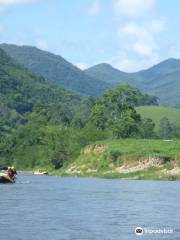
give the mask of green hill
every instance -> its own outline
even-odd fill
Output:
[[[84,95],[99,96],[105,91],[113,88],[123,83],[127,83],[141,90],[142,92],[159,97],[160,104],[167,106],[180,107],[180,60],[176,59],[168,59],[148,69],[134,73],[128,73],[120,71],[105,63],[97,65],[83,71],[73,65],[60,56],[32,47],[26,46],[19,46],[7,44],[1,44],[0,47],[5,50],[8,54],[21,64],[36,74],[42,76],[46,79],[57,83],[69,90],[72,90]]]
[[[160,120],[165,117],[169,119],[170,123],[175,124],[175,125],[180,124],[180,109],[168,107],[156,106],[143,106],[141,107],[137,107],[136,109],[137,111],[142,117],[147,118],[151,118],[155,123],[157,129],[159,126]]]
[[[164,105],[171,106],[180,107],[180,98],[179,100],[180,93],[180,60],[176,59],[169,59],[162,62],[146,70],[134,73],[126,73],[118,70],[107,64],[99,64],[88,69],[84,71],[91,76],[105,82],[112,83],[114,87],[124,82],[126,82],[133,86],[137,87],[137,88],[146,93],[159,97],[160,103]]]
[[[116,86],[123,83],[128,83],[131,79],[130,75],[124,72],[120,71],[119,70],[114,68],[110,65],[105,63],[102,63],[89,68],[85,70],[85,74],[86,73],[90,76],[97,79],[101,79],[104,82],[111,84],[114,86]]]
[[[52,81],[59,84],[68,90],[72,90],[79,93],[83,95],[92,95],[94,96],[102,94],[105,90],[111,88],[109,84],[91,77],[81,70],[70,63],[60,56],[41,50],[35,47],[25,46],[19,46],[7,44],[1,44],[0,47],[5,51],[13,58],[18,62],[31,71],[40,76],[42,76],[46,79],[52,82]]]
[[[23,116],[25,116],[27,112],[31,112],[34,105],[40,102],[46,106],[52,104],[58,104],[62,106],[67,111],[72,112],[76,112],[76,108],[79,104],[81,100],[80,96],[68,91],[61,88],[54,84],[52,84],[41,77],[38,77],[29,71],[18,64],[12,59],[0,48],[0,130],[6,128],[10,122],[13,126],[17,120],[17,122],[22,120]]]

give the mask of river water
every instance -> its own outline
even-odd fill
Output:
[[[77,178],[24,175],[19,175],[17,184],[10,184],[0,185],[0,239],[3,240],[115,240],[148,239],[180,239],[180,182],[156,181],[116,180],[111,180],[91,178]],[[144,229],[144,234],[141,236],[135,236],[135,228],[140,226]],[[147,230],[160,230],[169,231],[169,233],[160,234],[147,232]]]

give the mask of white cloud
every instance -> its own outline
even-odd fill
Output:
[[[143,57],[148,57],[146,58],[154,56],[154,51],[158,48],[156,44],[154,43],[138,43],[138,42],[132,45],[132,50],[140,56]]]
[[[158,56],[157,55],[150,59],[146,58],[141,58],[131,57],[127,54],[122,53],[121,55],[121,53],[117,56],[116,56],[109,61],[109,65],[110,64],[116,68],[121,70],[122,71],[129,72],[133,72],[140,71],[140,70],[148,68],[153,65],[159,63],[160,60]]]
[[[95,16],[93,15],[98,15],[100,11],[100,4],[99,0],[95,0],[89,8],[88,11],[89,14]]]
[[[127,56],[123,54],[121,56],[121,54],[113,58],[109,61],[109,65],[110,64],[114,67],[121,70],[122,71],[129,72],[133,72],[137,70],[138,69],[137,64],[138,63],[136,63]]]
[[[34,2],[37,0],[0,0],[0,6],[7,6],[19,4],[24,4]]]
[[[121,48],[121,52],[120,57],[115,57],[112,62],[115,66],[124,71],[136,71],[154,64],[158,62],[159,58],[158,54],[159,48],[158,43],[157,43],[155,38],[155,34],[157,34],[157,31],[160,31],[160,27],[157,29],[152,28],[152,25],[148,22],[143,22],[139,24],[135,22],[128,22],[124,26],[120,27],[118,31],[118,35],[120,43]]]
[[[37,39],[36,46],[36,47],[42,50],[47,50],[48,48],[48,44],[46,40],[40,39],[38,41]]]
[[[133,39],[134,41],[134,38],[139,39],[145,39],[149,41],[152,40],[152,36],[151,32],[146,28],[148,27],[135,23],[137,22],[129,22],[121,28],[119,30],[120,35],[122,32],[125,36],[126,37],[133,37]]]
[[[136,18],[144,16],[153,9],[155,4],[155,0],[114,0],[115,8],[117,12],[127,17]]]
[[[164,18],[157,15],[156,6],[156,0],[114,0],[116,22],[117,24],[117,36],[119,44],[119,48],[117,52],[120,51],[119,55],[115,56],[110,62],[113,66],[117,67],[121,70],[131,72],[136,71],[149,66],[157,63],[160,59],[159,55],[160,51],[160,48],[157,36],[166,29],[166,23]]]
[[[75,64],[77,67],[83,70],[84,70],[90,67],[88,64],[84,63],[79,63]]]
[[[154,36],[155,32],[154,31],[149,24],[150,23],[145,24],[145,23],[140,25],[135,22],[130,22],[126,24],[126,25],[119,29],[119,35],[121,42],[123,42],[124,47],[127,51],[135,54],[141,57],[147,57],[149,58],[155,55],[159,47],[155,40]]]

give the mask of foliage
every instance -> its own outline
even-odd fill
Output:
[[[144,118],[146,119],[142,119],[142,122],[140,128],[141,137],[144,138],[155,138],[156,136],[154,129],[155,129],[155,124],[152,119],[148,118]]]
[[[113,90],[108,91],[97,103],[92,109],[92,111],[90,119],[98,128],[103,129],[110,129],[112,132],[112,136],[116,138],[136,137],[140,135],[140,128],[142,120],[139,114],[137,114],[134,108],[138,103],[141,96],[137,90],[126,84],[118,87]],[[149,130],[150,132],[150,127]]]
[[[151,139],[123,139],[119,140],[107,140],[98,142],[96,143],[107,144],[108,146],[108,151],[116,151],[120,150],[121,152],[121,156],[126,154],[127,158],[131,155],[133,155],[132,160],[136,158],[133,156],[143,156],[147,157],[147,156],[167,158],[175,158],[175,156],[178,156],[180,147],[180,141],[178,140],[167,141],[156,139],[157,140]]]
[[[0,102],[0,165],[8,165],[13,163],[20,169],[31,169],[40,166],[46,166],[49,168],[59,169],[67,165],[76,159],[79,155],[83,147],[97,141],[102,141],[106,139],[116,139],[133,137],[134,138],[150,138],[154,137],[154,124],[152,120],[143,118],[136,112],[135,107],[150,97],[143,94],[137,89],[125,84],[107,92],[102,97],[89,97],[83,98],[76,94],[65,90],[54,84],[50,83],[41,77],[38,77],[22,67],[13,60],[2,50],[0,50]],[[103,162],[98,168],[104,168],[108,166],[108,162]],[[178,132],[176,127],[172,125],[172,132]],[[113,154],[113,161],[116,161],[116,156]]]
[[[138,136],[139,134],[139,130],[138,125],[139,125],[141,121],[140,122],[140,117],[137,115],[135,111],[130,110],[128,111],[127,111],[121,115],[121,118],[115,120],[113,124],[113,136],[118,139],[121,138],[125,138]]]
[[[170,139],[172,136],[172,128],[168,119],[168,118],[165,117],[160,120],[159,133],[160,138],[165,139]]]
[[[178,166],[177,160],[179,155],[180,141],[166,141],[162,140],[142,139],[123,139],[119,140],[111,140],[99,141],[90,146],[84,149],[75,161],[73,161],[73,167],[78,170],[78,173],[74,173],[83,176],[98,176],[114,178],[124,178],[147,179],[172,179],[175,177],[166,171],[168,171],[173,169]],[[70,169],[72,165],[68,165],[61,171],[58,172],[63,175],[66,171]],[[155,165],[154,161],[155,159],[160,162]],[[101,146],[101,151],[98,151],[98,146]],[[84,151],[87,149],[89,151]]]
[[[161,106],[142,106],[140,107],[136,107],[136,111],[143,117],[141,118],[147,118],[152,119],[156,126],[155,128],[156,132],[159,130],[159,124],[161,119],[165,117],[167,117],[169,121],[171,124],[172,125],[178,126],[178,125],[180,121],[180,109],[176,108],[167,107]]]
[[[43,102],[38,100],[33,106],[31,111],[24,113],[25,122],[22,124],[18,124],[7,134],[3,137],[0,146],[0,155],[4,163],[12,162],[20,168],[33,168],[37,166],[50,166],[56,169],[60,168],[77,158],[81,150],[84,146],[99,140],[103,140],[111,137],[115,138],[140,137],[142,131],[139,126],[143,125],[144,128],[149,127],[145,136],[152,135],[151,130],[154,130],[147,124],[142,125],[142,119],[135,111],[134,106],[137,102],[138,96],[136,91],[128,85],[123,85],[115,89],[103,94],[105,95],[98,99],[91,98],[82,100],[79,105],[79,108],[75,114],[71,111],[66,102],[55,102],[53,101],[46,104]],[[70,103],[73,103],[74,99],[73,97]],[[79,123],[76,121],[79,117]]]

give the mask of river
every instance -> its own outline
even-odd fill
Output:
[[[37,176],[20,174],[16,184],[0,184],[0,239],[3,240],[115,240],[148,239],[180,239],[180,182],[156,181],[118,180],[113,180],[90,178],[53,177],[47,176]],[[144,234],[141,236],[135,236],[135,228],[140,226],[144,229]],[[159,230],[168,231],[160,234],[146,231]]]

